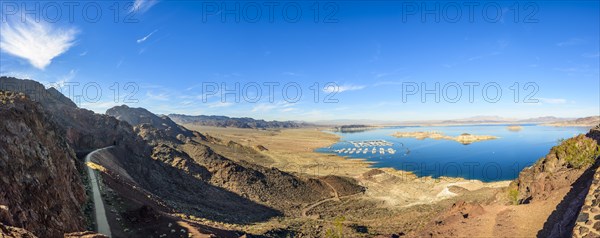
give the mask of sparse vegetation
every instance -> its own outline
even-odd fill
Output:
[[[567,162],[569,166],[577,169],[586,167],[592,164],[595,160],[600,154],[600,151],[596,142],[592,139],[588,138],[583,135],[578,136],[570,139],[564,140],[559,140],[561,143],[551,149],[551,153],[555,154],[558,158],[562,158]]]
[[[519,193],[517,189],[513,188],[511,188],[510,190],[509,188],[508,195],[509,199],[512,205],[518,205],[518,195]]]
[[[335,218],[333,223],[334,227],[327,230],[325,236],[328,238],[342,238],[343,236],[343,222],[345,221],[345,217],[344,216],[340,216]]]

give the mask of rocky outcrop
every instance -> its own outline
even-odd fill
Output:
[[[11,226],[7,226],[1,223],[0,224],[0,237],[5,238],[36,238],[36,236],[30,232],[24,229]]]
[[[0,138],[7,138],[0,145],[2,150],[0,162],[2,189],[0,193],[0,222],[25,228],[36,234],[41,234],[45,237],[55,237],[67,232],[83,230],[83,218],[75,216],[80,212],[79,206],[85,197],[74,166],[75,152],[82,153],[95,149],[115,145],[109,149],[114,155],[114,165],[135,182],[133,186],[138,187],[159,198],[175,212],[222,222],[244,224],[259,222],[284,214],[298,214],[301,206],[334,196],[332,188],[320,179],[304,177],[241,161],[233,161],[214,151],[210,146],[217,146],[235,155],[235,149],[256,150],[237,144],[226,144],[197,132],[192,132],[172,122],[169,118],[156,116],[145,110],[122,107],[109,113],[124,120],[107,115],[100,115],[78,107],[55,90],[44,88],[41,84],[31,81],[2,77],[0,81],[0,88],[11,85],[24,94],[18,96],[38,95],[25,89],[32,86],[44,96],[25,103],[26,107],[2,111],[2,126],[6,123],[7,133],[0,134]],[[334,182],[345,188],[339,192],[351,192],[362,188],[353,182],[344,180]],[[14,161],[12,154],[26,159]],[[17,120],[28,120],[24,127]],[[140,118],[150,118],[148,122]]]
[[[424,226],[424,229],[415,237],[449,237],[466,236],[455,228],[460,225],[468,222],[471,223],[476,222],[479,217],[484,213],[484,209],[480,204],[474,203],[470,203],[463,201],[458,201],[449,208],[443,211],[428,224]]]
[[[124,105],[111,108],[106,111],[106,115],[112,116],[120,120],[128,122],[131,125],[137,126],[144,125],[149,125],[165,133],[169,136],[173,137],[177,137],[177,135],[181,134],[185,136],[192,136],[192,133],[181,126],[172,121],[169,117],[165,116],[158,116],[154,114],[143,108],[132,108],[125,105]]]
[[[81,207],[85,200],[84,188],[75,165],[75,154],[64,135],[65,131],[53,122],[50,118],[38,104],[33,102],[23,93],[5,92],[0,91],[0,148],[0,218],[0,222],[12,226],[23,228],[41,237],[62,237],[64,232],[69,232],[85,230],[85,220],[83,216]]]
[[[107,236],[93,232],[89,231],[84,231],[86,232],[79,232],[69,233],[64,235],[64,238],[108,238]]]
[[[200,165],[206,167],[211,174],[210,183],[249,198],[269,205],[284,211],[301,204],[315,202],[330,196],[330,189],[321,180],[301,178],[274,168],[268,168],[242,161],[236,162],[222,156],[216,153],[209,147],[202,145],[187,145],[182,148],[187,153]]]
[[[92,150],[109,146],[116,145],[126,149],[137,155],[149,154],[149,150],[127,122],[118,120],[112,116],[97,114],[92,111],[79,108],[70,100],[54,88],[45,89],[44,85],[32,80],[25,80],[9,77],[0,77],[0,90],[5,89],[9,89],[27,95],[32,101],[39,102],[49,118],[66,131],[66,137],[69,143],[76,152],[88,152]]]
[[[539,160],[532,166],[524,169],[516,180],[512,182],[510,188],[518,192],[518,198],[519,203],[527,203],[533,200],[543,200],[547,198],[551,192],[559,188],[571,186],[596,160],[599,154],[599,149],[597,141],[585,135],[580,135],[563,141],[558,145],[553,147],[545,157]]]
[[[563,141],[558,145],[553,147],[545,157],[537,161],[534,165],[523,170],[517,179],[510,184],[509,191],[516,203],[531,203],[537,201],[544,201],[560,194],[562,199],[547,219],[543,227],[538,233],[538,237],[562,237],[571,236],[576,222],[584,219],[579,215],[581,209],[588,209],[584,205],[585,198],[590,188],[594,175],[600,164],[598,157],[600,153],[600,149],[598,145],[598,132],[593,129],[587,135],[579,135]]]
[[[312,203],[331,196],[331,189],[322,181],[317,179],[303,178],[273,168],[269,168],[241,161],[233,161],[211,149],[205,138],[195,136],[187,136],[193,133],[184,128],[176,128],[180,133],[176,141],[166,132],[178,126],[167,122],[149,123],[142,121],[136,121],[141,124],[134,124],[135,129],[153,148],[152,158],[168,167],[178,168],[186,176],[191,176],[218,188],[223,188],[240,196],[285,212],[297,207],[304,203]],[[121,107],[117,110],[109,109],[109,111],[120,111],[116,115],[127,115],[119,118],[152,118],[156,121],[156,116],[144,109]],[[232,141],[220,145],[235,153],[259,153],[254,149]],[[348,189],[352,191],[362,189],[354,183],[355,189],[348,185]],[[155,123],[159,128],[154,127]]]
[[[250,118],[234,118],[223,116],[207,116],[203,115],[193,116],[177,114],[170,114],[167,116],[174,121],[180,124],[191,124],[201,126],[227,127],[244,128],[260,129],[277,128],[296,128],[306,126],[309,124],[299,122],[287,121],[270,121],[258,120]]]

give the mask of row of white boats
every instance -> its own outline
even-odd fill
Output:
[[[365,148],[344,148],[336,150],[334,150],[334,152],[342,154],[360,154],[358,153],[366,154],[370,152],[373,154],[378,154],[376,153],[382,154],[386,154],[386,152],[390,154],[395,154],[396,152],[397,151],[392,148],[387,148],[387,150],[384,148],[380,147],[378,151],[376,147],[371,148],[373,149]]]
[[[359,147],[357,148],[365,147],[384,146],[392,146],[393,144],[393,143],[383,140],[370,140],[368,141],[348,141],[355,147]]]

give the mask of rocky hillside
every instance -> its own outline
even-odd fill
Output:
[[[223,116],[207,116],[203,115],[193,116],[177,114],[170,114],[167,116],[174,121],[180,124],[191,124],[201,126],[227,127],[242,128],[262,129],[275,128],[296,128],[306,126],[309,124],[299,122],[287,121],[272,121],[258,120],[250,118],[234,118]]]
[[[600,164],[600,149],[598,145],[600,137],[600,130],[593,129],[587,134],[574,137],[563,141],[558,145],[552,148],[545,157],[537,161],[534,165],[523,170],[518,177],[509,187],[509,192],[516,203],[530,203],[536,201],[544,201],[556,195],[552,192],[563,189],[568,189],[569,191],[548,218],[542,230],[538,231],[538,236],[545,237],[561,237],[570,236],[581,208],[593,180],[594,175]]]
[[[46,237],[62,237],[64,233],[85,230],[85,222],[82,212],[82,206],[85,200],[84,188],[75,165],[75,154],[65,137],[65,130],[55,124],[39,105],[33,102],[23,93],[0,91],[0,147],[0,201],[0,223],[25,229],[36,235]],[[18,232],[15,228],[8,232]]]
[[[164,130],[168,135],[175,136],[182,134],[185,136],[190,136],[193,134],[191,132],[185,129],[174,122],[170,118],[166,116],[158,116],[154,114],[143,108],[131,108],[126,105],[111,108],[106,111],[106,115],[113,116],[119,120],[128,122],[131,125],[137,126],[139,125],[148,124],[153,127],[160,130]]]
[[[159,161],[170,167],[177,167],[188,175],[205,181],[213,186],[220,187],[256,202],[267,205],[285,213],[305,203],[314,202],[329,197],[331,192],[329,187],[323,182],[317,179],[301,178],[274,168],[267,168],[242,161],[238,162],[229,159],[217,153],[210,148],[211,143],[201,137],[195,136],[189,137],[184,135],[195,134],[177,125],[165,126],[169,123],[159,123],[161,129],[155,127],[151,124],[141,122],[134,124],[135,130],[146,139],[150,139],[148,143],[154,145],[152,156],[154,160]],[[119,107],[119,115],[129,115],[121,118],[138,118],[143,117],[152,118],[157,116],[148,115],[146,110]],[[171,127],[176,127],[182,130],[176,141],[164,135],[163,131],[175,130]],[[232,151],[242,145],[233,143],[227,143],[223,146],[231,147]],[[154,137],[147,137],[150,133]],[[110,108],[109,111],[116,111]]]
[[[599,149],[597,141],[585,135],[580,135],[563,141],[558,145],[553,147],[545,157],[539,160],[532,166],[524,169],[513,183],[512,186],[518,190],[518,203],[527,203],[533,200],[542,200],[546,198],[550,192],[560,186],[568,186],[581,176],[581,174],[594,164],[599,154]]]
[[[46,121],[55,123],[56,127],[55,133],[64,135],[67,145],[76,152],[84,152],[100,148],[116,145],[115,150],[120,152],[119,162],[127,172],[140,186],[164,199],[173,208],[182,212],[214,220],[238,223],[255,222],[279,215],[292,208],[300,206],[300,202],[310,203],[331,195],[330,188],[319,180],[300,178],[277,170],[234,162],[216,153],[203,143],[210,143],[202,134],[185,130],[166,118],[161,118],[142,109],[134,109],[123,107],[110,111],[123,116],[133,123],[138,122],[134,127],[127,122],[108,115],[100,115],[78,107],[54,89],[45,89],[44,86],[34,81],[5,77],[0,77],[0,88],[12,88],[34,98],[40,105],[39,110],[47,116]],[[141,118],[150,118],[150,123],[145,123]],[[79,226],[71,226],[75,229]]]
[[[92,111],[79,108],[70,100],[54,88],[45,89],[44,85],[32,80],[23,80],[11,77],[0,77],[0,90],[9,90],[26,94],[32,101],[39,102],[49,118],[66,131],[66,137],[69,143],[76,152],[88,152],[92,150],[109,146],[116,144],[122,148],[126,148],[136,155],[141,155],[148,153],[148,149],[143,142],[132,129],[128,123],[118,120],[112,116],[97,114]]]

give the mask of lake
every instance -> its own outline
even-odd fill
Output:
[[[373,168],[389,167],[414,173],[418,176],[427,176],[438,177],[442,176],[455,177],[462,177],[468,179],[475,179],[488,182],[492,181],[511,180],[517,177],[522,169],[531,165],[548,153],[551,147],[557,145],[560,139],[566,139],[579,134],[585,134],[589,129],[581,127],[553,127],[533,125],[522,125],[521,131],[509,131],[506,125],[472,125],[468,126],[405,127],[390,127],[360,132],[346,133],[330,132],[341,136],[341,141],[329,147],[316,149],[317,152],[326,153],[333,153],[352,159],[363,159],[373,162]],[[445,140],[405,138],[397,138],[390,135],[399,131],[409,132],[416,131],[438,131],[450,136],[457,136],[463,133],[467,133],[475,135],[490,135],[499,137],[498,139],[476,142],[466,145],[450,140]],[[391,145],[357,147],[350,142],[372,141],[370,140],[384,140],[393,144]],[[352,154],[346,153],[350,148],[355,148]],[[390,155],[388,148],[392,148],[395,153]],[[384,148],[384,154],[380,154],[380,148]],[[377,148],[374,155],[372,147]],[[359,149],[363,149],[359,153],[355,151]],[[364,147],[369,151],[364,153]]]

